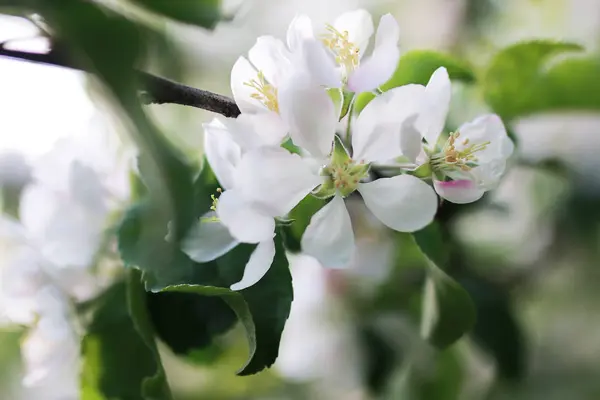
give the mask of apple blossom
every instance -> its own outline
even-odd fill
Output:
[[[317,176],[308,174],[309,166],[305,165],[299,156],[279,147],[262,146],[246,151],[234,138],[257,137],[251,128],[254,124],[241,121],[220,121],[216,119],[205,125],[205,147],[206,157],[218,180],[224,189],[218,199],[215,196],[213,207],[192,230],[182,244],[182,250],[197,262],[205,262],[218,258],[240,243],[258,244],[245,267],[244,274],[241,281],[232,285],[231,290],[241,290],[256,283],[268,270],[275,254],[275,246],[273,240],[275,233],[275,218],[286,214],[319,183]],[[262,206],[248,189],[248,173],[258,173],[262,182],[267,183],[254,189],[258,191],[272,180],[278,181],[281,175],[290,171],[298,171],[299,178],[291,186],[295,194],[291,201],[276,208],[269,208]],[[274,155],[284,168],[280,170],[271,170],[251,171],[246,168],[260,161],[264,154]],[[275,188],[269,192],[258,193],[258,201],[262,195],[283,199],[289,193],[285,192],[289,187],[279,189]],[[288,178],[295,179],[293,173]],[[251,122],[252,116],[247,121]]]
[[[315,37],[310,19],[303,15],[296,18],[289,27],[304,33],[301,43],[301,59],[305,64],[306,70],[310,72],[316,82],[327,87],[338,88],[344,87],[353,92],[362,92],[374,90],[390,79],[396,68],[400,54],[398,46],[399,34],[399,28],[394,18],[389,14],[384,15],[381,19],[376,33],[375,44],[372,54],[368,57],[364,57],[370,39],[374,31],[372,16],[365,10],[359,9],[342,14],[330,25],[325,25],[325,30]],[[291,41],[288,35],[288,43],[298,42],[300,40]]]
[[[49,152],[32,163],[32,179],[21,194],[19,212],[20,222],[6,217],[0,218],[0,244],[3,249],[0,261],[0,304],[4,323],[25,325],[30,328],[22,344],[22,352],[26,371],[23,383],[32,391],[43,393],[44,398],[53,399],[76,398],[79,388],[79,340],[71,323],[72,301],[86,301],[98,294],[107,283],[101,274],[108,272],[103,268],[92,270],[97,264],[96,257],[104,242],[109,218],[122,205],[128,194],[127,182],[130,159],[121,160],[108,130],[91,129],[86,134],[62,140]]]
[[[288,30],[288,47],[279,39],[269,36],[262,36],[257,39],[255,45],[248,51],[248,58],[240,56],[235,63],[231,72],[231,89],[236,103],[243,114],[259,115],[261,128],[268,131],[271,137],[282,139],[287,132],[287,125],[280,115],[281,110],[278,91],[282,81],[290,70],[298,64],[302,43],[308,38],[307,28],[301,19],[296,19],[290,26]]]
[[[402,137],[403,154],[417,165],[428,165],[433,173],[434,188],[439,195],[449,201],[460,204],[473,202],[482,197],[485,191],[496,187],[505,170],[507,160],[513,152],[514,147],[500,118],[494,114],[484,115],[459,127],[457,131],[450,134],[443,144],[439,143],[449,109],[451,93],[451,84],[446,68],[440,67],[433,74],[429,82],[418,98],[413,99],[413,103],[420,103],[421,110],[412,127],[404,129]],[[423,138],[426,144],[421,149]]]

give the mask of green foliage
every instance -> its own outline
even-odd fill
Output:
[[[177,1],[153,0],[131,0],[134,2],[154,12],[182,22],[192,24],[211,29],[214,28],[221,17],[220,8],[220,0],[199,0]]]
[[[231,284],[239,281],[255,245],[242,244],[216,260],[203,264],[195,262],[182,252],[174,238],[165,239],[167,228],[164,220],[144,220],[146,200],[129,209],[119,229],[119,248],[123,259],[127,264],[139,267],[143,272],[147,287],[155,292],[175,292],[205,296],[192,300],[189,296],[181,299],[193,313],[181,318],[165,318],[165,311],[161,312],[154,308],[153,317],[162,323],[178,325],[180,329],[185,329],[193,333],[182,335],[174,335],[174,327],[157,326],[157,330],[174,351],[189,353],[210,343],[212,336],[219,334],[232,326],[231,314],[222,315],[213,310],[209,313],[203,312],[207,301],[214,304],[214,299],[208,300],[206,296],[217,296],[233,310],[245,328],[250,349],[248,364],[240,370],[238,374],[245,375],[255,373],[273,364],[277,356],[281,334],[291,306],[292,296],[291,277],[282,241],[282,234],[278,233],[274,239],[276,243],[276,254],[270,270],[256,285],[238,292],[229,291]],[[210,196],[219,185],[206,162],[203,169],[193,184],[193,213],[197,218],[208,212],[211,204]]]
[[[453,349],[449,349],[434,354],[421,360],[416,360],[407,365],[403,372],[403,376],[393,398],[404,398],[414,400],[456,400],[460,399],[461,391],[465,376],[462,366],[456,351]]]
[[[468,65],[453,57],[445,54],[427,50],[413,50],[402,55],[400,59],[396,70],[390,80],[379,88],[384,92],[393,88],[409,84],[417,84],[426,85],[434,71],[440,67],[446,67],[451,79],[468,83],[475,81],[475,76]],[[357,95],[355,102],[355,110],[358,114],[375,96],[375,94],[366,92]]]
[[[236,315],[228,305],[219,296],[206,296],[193,293],[162,292],[160,293],[148,293],[147,301],[150,315],[158,337],[172,349],[176,354],[185,356],[189,359],[213,345],[213,338],[224,333],[233,327],[237,321]]]
[[[499,377],[508,380],[518,380],[524,377],[526,365],[525,359],[527,354],[523,331],[520,323],[516,317],[511,304],[509,296],[505,289],[494,283],[479,277],[471,277],[460,280],[473,299],[476,306],[478,318],[472,331],[472,335],[476,342],[494,358],[496,365],[496,372]]]
[[[414,236],[415,242],[419,247],[427,263],[427,276],[425,284],[425,291],[423,297],[423,306],[421,320],[421,332],[425,339],[438,348],[445,348],[451,345],[473,328],[476,320],[476,310],[471,298],[465,289],[441,269],[433,260],[443,262],[445,258],[444,254],[442,237],[438,227],[433,224]]]
[[[577,44],[540,40],[515,44],[500,51],[493,59],[482,82],[485,98],[494,111],[506,120],[543,111],[560,110],[600,110],[600,84],[597,77],[600,66],[600,57],[567,58],[551,63],[553,57],[565,53],[581,51],[581,47]]]
[[[140,275],[137,271],[131,270],[128,282],[120,282],[114,285],[96,300],[92,306],[92,317],[82,344],[83,361],[82,376],[82,399],[88,400],[113,399],[157,399],[166,400],[171,398],[170,392],[154,339],[153,329],[147,315],[144,290],[140,280]]]
[[[169,286],[163,289],[164,292],[192,293],[205,296],[219,296],[228,304],[235,313],[245,329],[250,352],[247,364],[237,373],[241,375],[248,375],[256,373],[273,364],[277,357],[281,335],[290,310],[293,297],[290,274],[287,259],[280,235],[276,235],[276,254],[272,266],[264,277],[256,284],[239,292],[235,292],[223,287],[184,284]],[[213,318],[222,320],[223,316],[214,314]],[[204,314],[203,323],[211,323]],[[197,266],[197,268],[208,268],[206,264]],[[194,319],[190,316],[189,324]],[[216,268],[222,268],[221,264]]]

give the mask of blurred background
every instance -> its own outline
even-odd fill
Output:
[[[251,377],[236,377],[233,372],[246,360],[246,345],[239,329],[225,335],[192,359],[181,360],[161,345],[169,381],[180,399],[474,399],[600,399],[600,269],[600,112],[571,110],[539,113],[514,120],[510,127],[517,142],[517,153],[500,187],[472,206],[459,208],[443,205],[439,222],[450,239],[446,242],[450,255],[448,270],[474,297],[479,316],[474,331],[448,350],[438,354],[422,342],[411,309],[417,289],[413,258],[401,238],[384,229],[359,202],[351,207],[359,249],[350,271],[327,271],[309,257],[295,254],[291,259],[295,298],[281,344],[279,359],[272,369]],[[296,13],[308,13],[317,24],[331,21],[342,12],[363,6],[377,19],[386,12],[392,13],[401,26],[401,50],[438,49],[467,61],[477,74],[501,48],[521,40],[548,39],[574,42],[585,46],[585,55],[598,54],[600,43],[600,1],[594,0],[227,0],[222,7],[233,16],[211,32],[167,21],[163,26],[180,57],[170,77],[194,86],[230,96],[229,72],[237,57],[246,53],[260,34],[284,37],[288,24]],[[0,186],[22,186],[29,178],[27,165],[35,163],[61,139],[87,134],[98,122],[119,129],[97,104],[94,89],[83,73],[61,68],[30,64],[0,57]],[[148,106],[153,119],[189,157],[202,159],[202,123],[212,119],[212,113],[176,105]],[[25,391],[20,385],[19,330],[13,327],[0,335],[0,397],[4,399],[44,399],[43,395]],[[488,110],[477,85],[455,84],[450,123],[458,124]],[[4,16],[0,18],[0,43],[9,39],[29,51],[43,50],[44,43],[27,41],[37,32],[26,20]],[[600,91],[598,83],[590,82],[590,90]],[[4,198],[4,208],[10,210],[10,198]]]

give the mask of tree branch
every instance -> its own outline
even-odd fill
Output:
[[[162,104],[171,103],[194,107],[203,109],[220,114],[226,117],[236,117],[241,113],[234,100],[226,96],[199,89],[175,82],[146,72],[138,71],[138,74],[143,84],[141,91],[143,104]],[[19,60],[69,68],[80,70],[84,69],[69,62],[65,57],[61,57],[57,52],[53,51],[47,54],[33,53],[7,49],[5,48],[4,44],[0,44],[0,56],[8,57]]]

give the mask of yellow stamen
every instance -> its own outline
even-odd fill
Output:
[[[447,166],[459,168],[464,171],[470,171],[474,162],[475,164],[478,160],[474,153],[484,150],[490,143],[489,141],[482,143],[468,146],[470,142],[468,138],[463,140],[462,145],[467,147],[460,151],[456,149],[455,144],[460,135],[460,132],[451,133],[441,153],[432,159],[433,165],[440,167]]]
[[[322,36],[322,42],[334,55],[337,63],[345,68],[347,73],[352,71],[359,65],[359,48],[353,43],[349,41],[349,35],[348,31],[340,32],[337,29],[330,25],[325,25],[328,33]]]
[[[252,88],[256,90],[256,92],[251,94],[251,97],[259,101],[265,105],[269,110],[279,113],[279,108],[277,98],[277,89],[271,84],[267,81],[261,70],[258,73],[257,79],[253,79],[248,82],[244,82],[244,85]]]

